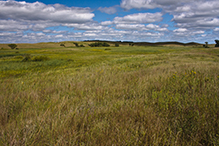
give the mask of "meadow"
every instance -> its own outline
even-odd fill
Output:
[[[0,44],[0,145],[87,145],[175,145],[208,145],[215,146],[219,145],[219,48],[204,48],[200,46],[135,46],[121,45],[115,48],[112,43],[110,47],[88,47],[89,42],[78,42],[86,47],[75,47],[73,43],[69,42],[65,42],[65,47],[59,45],[61,43],[54,43],[27,44],[18,44],[18,50],[8,48],[6,44]]]

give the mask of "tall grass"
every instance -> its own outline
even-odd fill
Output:
[[[206,50],[195,48],[176,48],[169,52],[167,48],[160,48],[165,51],[159,53],[143,54],[133,53],[135,48],[127,53],[112,49],[112,54],[105,55],[105,52],[92,52],[92,56],[86,55],[91,50],[88,48],[84,48],[85,54],[74,58],[74,61],[67,61],[54,67],[43,68],[38,71],[30,71],[21,76],[4,76],[0,81],[0,145],[219,145],[219,112],[218,108],[219,102],[219,82],[218,52],[212,49]],[[50,60],[42,62],[26,62],[28,66],[33,63],[38,63],[44,65],[51,61],[58,60],[63,57],[68,59],[67,55],[63,56],[61,52],[58,54],[49,56]],[[80,63],[91,62],[83,66],[72,66],[76,62]]]

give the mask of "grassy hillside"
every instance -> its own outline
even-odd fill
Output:
[[[86,47],[75,47],[71,42],[65,47],[60,46],[60,43],[51,43],[29,44],[19,44],[19,50],[3,49],[0,50],[0,145],[113,145],[219,145],[219,65],[219,49],[213,48],[208,49],[191,46],[160,46],[146,47],[142,46],[98,47],[87,47],[90,42],[82,42]]]

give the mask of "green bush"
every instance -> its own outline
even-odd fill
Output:
[[[119,47],[119,44],[117,43],[116,42],[115,47]]]

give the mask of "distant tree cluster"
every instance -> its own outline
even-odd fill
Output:
[[[110,45],[105,42],[104,43],[98,42],[96,42],[88,45],[91,47],[109,47]]]

